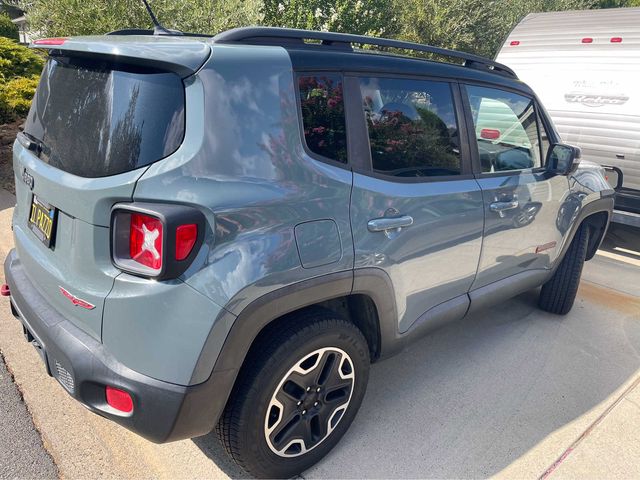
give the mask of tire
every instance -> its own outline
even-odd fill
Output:
[[[365,394],[370,364],[368,344],[358,328],[329,311],[314,309],[294,315],[284,327],[269,332],[256,349],[252,349],[217,427],[217,432],[227,452],[238,465],[251,475],[260,478],[289,478],[299,474],[313,465],[327,454],[338,442],[347,430],[355,417]]]
[[[557,269],[553,275],[543,286],[540,293],[539,302],[539,307],[545,311],[561,315],[566,315],[571,309],[575,300],[587,251],[589,238],[589,229],[585,226],[581,226],[575,236],[565,255]]]

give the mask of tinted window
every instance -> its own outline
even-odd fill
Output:
[[[147,165],[174,152],[182,142],[184,131],[184,89],[181,79],[176,74],[132,69],[110,69],[109,65],[65,58],[49,59],[44,70],[25,125],[25,133],[42,142],[43,149],[40,158],[55,167],[82,177],[100,177],[119,173]]]
[[[417,80],[382,78],[361,78],[361,89],[368,130],[373,167],[374,171],[388,175],[402,177],[422,177],[460,174],[460,156],[458,130],[451,90],[448,83]]]
[[[473,116],[476,138],[483,172],[496,172],[536,168],[542,165],[535,108],[533,100],[527,97],[513,93],[496,89],[472,86],[467,86],[468,93]]]
[[[320,75],[316,76],[299,76],[299,90],[300,94],[304,134],[307,145],[311,151],[324,157],[346,163],[347,159],[347,146],[342,77],[338,75]]]

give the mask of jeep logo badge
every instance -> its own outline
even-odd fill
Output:
[[[24,168],[22,174],[22,179],[25,184],[29,186],[30,190],[33,190],[34,186],[34,179],[32,175],[28,172],[26,168]]]

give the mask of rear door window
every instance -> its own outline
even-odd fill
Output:
[[[55,167],[81,177],[102,177],[129,171],[152,163],[173,153],[182,142],[185,128],[185,98],[183,82],[178,75],[171,73],[92,61],[70,57],[52,57],[46,64],[25,125],[25,134],[41,145],[40,159]]]
[[[378,78],[370,77],[360,79],[363,106],[367,123],[373,170],[378,173],[396,177],[423,177],[461,175],[461,163],[459,133],[450,83],[436,81],[390,78]]]

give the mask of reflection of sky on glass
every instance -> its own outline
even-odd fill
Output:
[[[532,100],[520,95],[501,90],[490,88],[471,86],[467,86],[472,107],[475,113],[482,98],[490,98],[493,100],[500,101],[506,105],[520,118],[530,106],[532,101]]]
[[[456,129],[457,125],[453,105],[451,90],[448,83],[421,80],[382,78],[363,78],[361,82],[362,94],[364,98],[369,97],[373,100],[374,108],[380,110],[386,103],[397,102],[411,104],[420,108],[425,108],[439,116],[449,129]],[[411,99],[421,100],[417,103]]]

